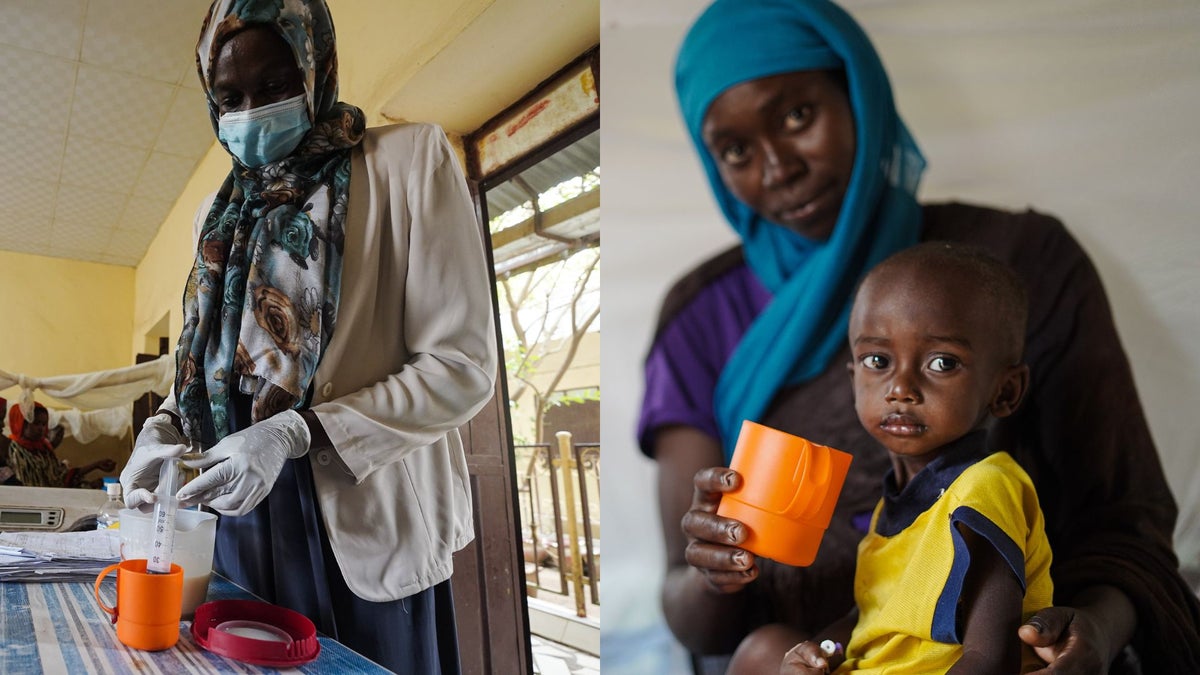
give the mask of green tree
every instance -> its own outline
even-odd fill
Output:
[[[542,427],[546,412],[555,405],[598,398],[598,390],[591,389],[581,395],[565,397],[553,395],[571,366],[583,338],[600,314],[597,289],[599,277],[600,250],[596,247],[578,250],[565,258],[530,271],[499,279],[500,302],[507,315],[505,343],[505,356],[509,382],[509,401],[517,401],[528,391],[534,399],[533,419],[536,437],[533,442],[543,442]],[[549,356],[562,353],[562,358],[548,379],[536,376]]]

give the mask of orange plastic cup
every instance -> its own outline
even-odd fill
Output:
[[[743,522],[749,534],[742,547],[757,555],[795,566],[807,566],[813,563],[824,533],[828,526],[852,459],[851,455],[757,423],[744,421],[730,465],[742,478],[741,487],[722,496],[717,515]]]
[[[133,648],[148,651],[155,651],[173,647],[179,639],[183,588],[183,570],[178,564],[172,564],[170,573],[158,574],[147,572],[147,559],[129,559],[105,568],[96,579],[94,587],[95,597],[101,608],[113,617],[119,642]],[[117,601],[114,607],[108,607],[100,597],[100,584],[115,569],[117,573],[116,593]]]

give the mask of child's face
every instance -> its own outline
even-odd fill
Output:
[[[916,459],[920,467],[937,456],[931,452],[981,426],[991,408],[1004,391],[1006,377],[1014,364],[1004,363],[998,320],[986,304],[977,302],[970,286],[959,274],[896,265],[873,274],[861,288],[853,308],[849,328],[852,357],[850,365],[858,417],[868,432],[893,454]]]
[[[28,440],[35,441],[41,441],[45,436],[47,431],[48,421],[48,413],[41,409],[37,409],[34,415],[34,419],[26,422],[22,430],[22,437]]]

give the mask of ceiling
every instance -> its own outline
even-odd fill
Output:
[[[202,158],[213,145],[213,134],[195,70],[194,46],[209,0],[5,0],[0,3],[0,91],[7,93],[0,101],[0,250],[135,267]],[[599,0],[560,2],[552,0],[363,0],[329,0],[338,33],[342,98],[363,107],[372,125],[394,120],[433,121],[458,134],[470,132],[599,41]],[[371,68],[354,67],[371,60]]]

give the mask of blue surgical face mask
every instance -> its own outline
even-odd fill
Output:
[[[247,167],[254,168],[285,158],[294,150],[311,127],[307,112],[306,96],[302,94],[289,99],[245,111],[230,112],[220,116],[218,120],[218,137],[237,158]]]

